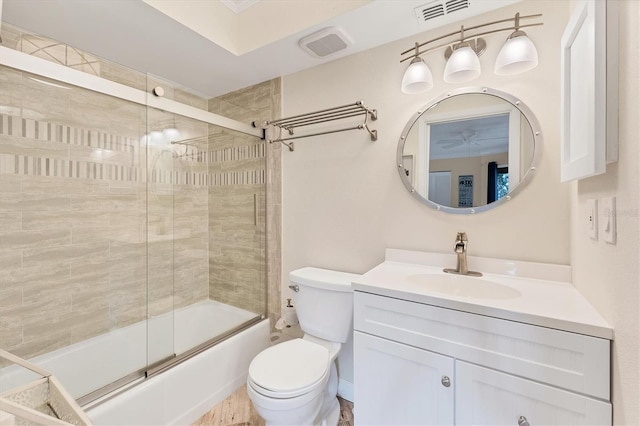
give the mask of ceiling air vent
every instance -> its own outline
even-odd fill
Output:
[[[469,0],[448,0],[446,3],[446,13],[450,13],[464,9],[468,8],[469,6]]]
[[[420,22],[425,22],[432,19],[445,15],[444,4],[440,1],[433,1],[429,3],[418,7],[414,9],[415,13],[417,17]]]
[[[354,44],[351,40],[341,29],[334,27],[329,27],[321,30],[310,35],[306,36],[299,40],[299,46],[307,53],[317,58],[324,58],[339,52]]]
[[[439,0],[435,0],[413,9],[420,23],[424,23],[432,19],[442,17],[450,13],[469,8],[470,4],[470,0],[451,0],[445,1]]]

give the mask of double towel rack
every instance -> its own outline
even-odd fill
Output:
[[[377,119],[377,111],[366,107],[362,101],[359,101],[354,103],[318,111],[275,120],[267,121],[263,123],[267,126],[271,125],[283,130],[287,131],[290,136],[285,138],[279,137],[275,139],[268,139],[268,143],[280,143],[288,147],[290,151],[294,151],[294,144],[291,140],[334,133],[355,130],[366,130],[369,134],[372,141],[377,141],[377,130],[370,129],[368,123]],[[363,122],[359,125],[341,129],[322,131],[315,133],[294,136],[294,129],[307,126],[355,117],[363,116]]]

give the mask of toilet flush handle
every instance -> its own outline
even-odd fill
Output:
[[[291,284],[293,285],[289,285],[288,287],[295,292],[299,292],[299,286],[296,284]]]

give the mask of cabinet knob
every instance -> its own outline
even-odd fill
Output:
[[[442,385],[445,387],[450,387],[451,383],[450,378],[447,376],[442,376],[441,381]]]
[[[525,416],[520,416],[518,419],[518,426],[530,426],[530,424]]]

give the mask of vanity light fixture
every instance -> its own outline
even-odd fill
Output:
[[[445,56],[447,60],[443,78],[446,83],[462,83],[470,81],[478,77],[481,73],[480,62],[478,58],[486,49],[486,42],[481,36],[504,31],[512,31],[496,60],[495,71],[496,75],[509,75],[527,71],[535,67],[538,63],[538,56],[535,46],[521,28],[544,25],[542,22],[520,25],[520,19],[540,18],[542,14],[520,16],[517,12],[514,17],[491,22],[466,28],[462,25],[460,30],[446,34],[423,43],[415,43],[414,47],[401,53],[401,56],[412,55],[401,58],[401,63],[411,59],[410,65],[404,73],[401,89],[405,93],[412,94],[427,91],[433,87],[433,80],[431,72],[421,56],[426,53],[446,47]],[[442,43],[433,46],[438,40]],[[513,24],[505,27],[505,23]],[[456,40],[445,40],[455,38]]]
[[[519,14],[515,15],[515,31],[511,33],[506,42],[501,49],[496,60],[494,73],[498,75],[509,75],[527,71],[534,68],[538,65],[538,55],[534,44],[527,36],[525,32],[520,30],[519,22],[520,18]]]
[[[470,81],[480,76],[481,72],[480,62],[478,58],[478,53],[472,48],[470,42],[462,41],[452,47],[452,52],[446,64],[443,78],[445,82],[452,83],[461,83]],[[463,34],[463,28],[460,33]]]
[[[423,59],[417,55],[418,49],[418,43],[416,43],[416,53],[403,77],[402,84],[402,92],[409,94],[419,93],[430,90],[433,86],[433,79],[431,71]]]

